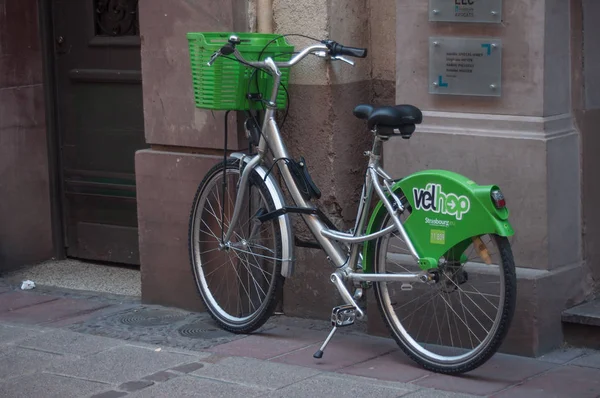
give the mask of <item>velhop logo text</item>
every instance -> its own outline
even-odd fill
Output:
[[[429,211],[435,213],[454,216],[457,220],[461,220],[464,214],[468,213],[470,206],[470,202],[469,198],[463,195],[459,196],[453,193],[444,193],[441,185],[429,183],[424,190],[423,188],[413,188],[414,202],[417,210]]]

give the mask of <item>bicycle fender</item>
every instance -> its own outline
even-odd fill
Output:
[[[291,218],[287,213],[278,217],[278,221],[282,243],[282,261],[281,274],[286,278],[293,276],[295,262],[294,251],[294,247]],[[273,199],[275,209],[279,209],[285,207],[285,200],[281,190],[272,173],[268,173],[267,168],[260,164],[255,167],[255,170],[263,180]],[[250,161],[251,157],[241,153],[233,153],[229,156],[242,160],[246,165]]]
[[[392,189],[396,195],[400,192],[404,193],[409,203],[411,212],[403,225],[419,256],[432,259],[432,264],[437,265],[437,260],[454,246],[474,236],[486,234],[495,234],[506,237],[514,235],[514,231],[508,220],[509,212],[507,208],[497,209],[492,201],[491,192],[499,188],[495,185],[478,185],[473,181],[459,174],[444,170],[426,170],[409,175],[393,185]],[[371,234],[381,229],[384,216],[388,212],[380,200],[372,213],[366,233]],[[364,272],[373,273],[376,240],[371,240],[364,245],[363,254],[366,265]]]

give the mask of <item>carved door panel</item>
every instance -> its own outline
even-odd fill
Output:
[[[134,264],[139,264],[134,157],[136,151],[146,147],[144,135],[141,75],[140,44],[137,0],[56,0],[52,2],[55,37],[55,55],[58,96],[57,101],[61,148],[61,158],[65,197],[63,198],[66,230],[67,255],[80,258]]]

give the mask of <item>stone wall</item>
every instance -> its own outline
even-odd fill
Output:
[[[16,1],[0,0],[0,273],[23,265],[49,259],[53,254],[50,213],[49,179],[45,121],[41,46],[38,27],[37,2],[33,0]]]
[[[518,301],[516,318],[503,350],[522,354],[536,355],[560,344],[562,340],[560,314],[563,309],[582,300],[590,290],[582,258],[581,219],[580,133],[575,127],[571,109],[571,81],[564,76],[571,76],[571,28],[569,2],[558,0],[535,2],[520,0],[505,0],[502,24],[432,23],[428,21],[428,3],[416,0],[406,1],[397,1],[396,100],[409,101],[424,110],[424,121],[408,143],[397,140],[388,142],[384,153],[386,170],[403,175],[426,168],[448,169],[468,176],[480,184],[499,184],[506,196],[516,234],[511,241],[518,269]],[[502,97],[479,97],[432,95],[428,93],[428,57],[430,36],[500,37],[503,43],[502,80]]]
[[[188,255],[187,237],[189,216],[194,194],[204,175],[221,158],[223,145],[224,112],[214,112],[195,108],[187,36],[188,32],[245,30],[245,2],[236,0],[228,1],[178,0],[166,2],[159,0],[145,0],[139,3],[142,46],[142,64],[146,142],[151,144],[151,149],[140,151],[136,154],[136,176],[141,270],[142,278],[142,298],[145,302],[163,304],[198,310],[203,308],[196,290]],[[229,115],[229,149],[238,149],[241,145],[234,115]]]

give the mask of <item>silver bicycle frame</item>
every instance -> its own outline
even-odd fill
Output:
[[[393,180],[380,167],[381,154],[383,141],[374,132],[375,140],[371,151],[365,152],[369,159],[366,181],[363,187],[353,234],[330,230],[316,215],[302,214],[304,220],[315,238],[324,250],[335,267],[343,269],[350,280],[357,281],[397,281],[408,282],[427,281],[423,273],[381,274],[355,273],[360,254],[360,243],[375,239],[397,230],[406,243],[413,258],[418,262],[420,258],[406,232],[398,215],[403,209],[401,201],[392,191]],[[264,160],[270,148],[274,159],[290,158],[275,120],[276,100],[281,78],[279,67],[291,67],[310,53],[323,57],[329,51],[325,45],[317,44],[304,49],[287,62],[274,62],[270,57],[262,62],[250,62],[245,60],[236,49],[233,54],[241,61],[254,67],[265,69],[271,72],[274,79],[273,89],[264,117],[261,136],[258,147],[258,154],[251,158],[242,173],[230,226],[224,237],[224,242],[229,242],[242,207],[242,199],[245,193],[249,176],[253,169]],[[369,212],[373,191],[375,191],[387,210],[394,223],[388,227],[372,234],[363,235]],[[313,205],[302,196],[293,178],[286,162],[277,162],[282,177],[297,207],[316,209]],[[393,206],[392,201],[396,203],[397,209]],[[381,177],[383,186],[378,182]]]

